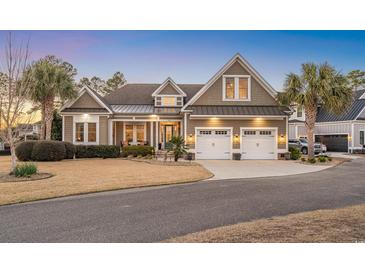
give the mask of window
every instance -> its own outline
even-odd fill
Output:
[[[364,139],[364,135],[365,131],[360,131],[360,145],[364,145],[365,144]]]
[[[239,78],[239,99],[248,99],[248,78]]]
[[[96,123],[88,123],[88,142],[96,142]]]
[[[124,140],[128,142],[129,143],[144,143],[145,141],[145,125],[143,124],[126,124],[124,128],[125,131]]]
[[[176,98],[174,97],[162,97],[162,104],[160,105],[165,106],[175,106],[176,104]]]
[[[126,125],[125,128],[125,138],[127,142],[133,142],[133,125]]]
[[[260,131],[260,135],[271,135],[272,134],[271,131]]]
[[[301,107],[297,107],[297,117],[299,118],[303,117],[303,108]]]
[[[155,100],[155,105],[157,106],[161,106],[161,97],[156,97]]]
[[[235,95],[235,79],[233,78],[227,78],[229,77],[225,78],[225,98],[228,99],[234,99]]]
[[[244,135],[256,135],[256,131],[250,131],[246,130],[245,132],[244,130]]]
[[[137,127],[136,132],[137,130],[136,136],[137,134],[137,142],[144,142],[145,139],[144,134],[144,125],[138,125],[135,127]]]
[[[76,123],[76,134],[75,138],[77,142],[84,142],[84,123]]]
[[[228,133],[228,131],[226,130],[216,130],[215,133],[217,135],[227,135]]]
[[[250,100],[250,76],[223,76],[223,100],[230,100],[245,101]]]
[[[200,130],[199,133],[201,135],[211,135],[212,132],[209,130]]]

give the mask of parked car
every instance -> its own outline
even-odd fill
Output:
[[[290,146],[299,148],[302,154],[308,154],[308,140],[304,138],[300,138],[298,139],[289,139],[288,144],[290,148]],[[327,152],[327,148],[326,145],[316,142],[314,144],[314,153],[316,154],[323,153]]]

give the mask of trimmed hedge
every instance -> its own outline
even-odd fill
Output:
[[[289,147],[290,157],[291,160],[298,160],[300,158],[301,154],[300,150],[298,148],[294,147]]]
[[[116,158],[120,156],[120,148],[119,146],[111,145],[76,145],[75,147],[76,149],[75,154],[76,158]]]
[[[65,157],[65,159],[73,159],[75,154],[76,148],[75,150],[75,145],[71,144],[73,143],[67,142],[61,142],[64,144],[66,152]]]
[[[151,146],[126,146],[122,148],[122,157],[126,157],[130,155],[133,155],[134,157],[141,156],[145,156],[154,154],[154,148]]]
[[[58,141],[39,141],[41,142],[36,142],[36,143],[33,148],[32,155],[32,160],[35,161],[59,161],[65,159],[66,153],[65,143]]]
[[[32,153],[34,145],[38,142],[36,141],[26,141],[18,144],[15,149],[15,153],[19,161],[31,161],[32,159]]]

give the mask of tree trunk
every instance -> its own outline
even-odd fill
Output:
[[[46,100],[45,107],[45,126],[46,124],[45,139],[47,140],[51,140],[52,124],[53,119],[54,101],[54,97],[50,97]]]
[[[46,128],[45,119],[45,103],[42,103],[41,108],[41,121],[40,136],[40,140],[44,140],[45,138],[45,132]]]
[[[12,130],[9,126],[7,132],[9,143],[11,155],[11,169],[10,173],[12,174],[14,171],[17,164],[17,160],[15,152],[15,145],[14,143]]]
[[[313,159],[315,155],[314,150],[314,137],[315,123],[317,111],[317,107],[315,106],[313,107],[307,107],[305,110],[305,118],[306,122],[305,122],[307,134],[308,144],[308,159]]]

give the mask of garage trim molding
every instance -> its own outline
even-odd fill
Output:
[[[230,130],[230,158],[232,159],[233,140],[233,127],[195,127],[195,136],[194,140],[195,144],[195,154],[197,151],[197,134],[199,130],[216,130],[214,129],[221,130]]]
[[[240,147],[241,153],[243,152],[242,135],[243,130],[274,130],[275,132],[275,139],[274,156],[275,156],[274,159],[278,159],[278,127],[240,127]]]

